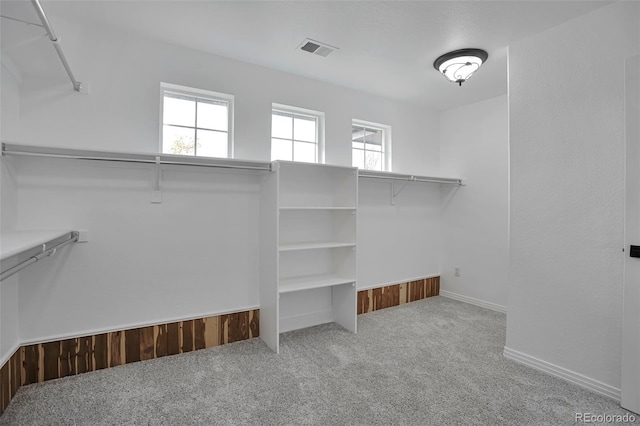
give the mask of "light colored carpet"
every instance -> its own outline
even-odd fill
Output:
[[[142,362],[21,388],[0,421],[0,425],[172,425],[249,424],[272,425],[292,424],[441,425],[482,424],[573,424],[576,411],[603,414],[627,413],[616,402],[504,359],[502,353],[505,337],[505,315],[440,297],[432,298],[359,316],[357,336],[332,323],[281,335],[281,355],[274,354],[258,339],[180,355]]]

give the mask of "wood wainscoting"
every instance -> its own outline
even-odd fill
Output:
[[[188,352],[253,338],[259,336],[259,309],[247,311],[119,331],[76,338],[22,346],[13,355],[0,369],[0,415],[4,411],[20,386],[26,385],[140,361]],[[399,305],[439,295],[441,277],[437,276],[413,281],[359,291],[357,298],[357,313],[361,314]]]
[[[357,310],[358,315],[419,300],[430,297],[439,295],[440,287],[440,276],[433,277],[382,287],[359,291],[357,301],[358,305]]]
[[[0,370],[0,414],[4,411],[20,386],[26,385],[140,361],[202,349],[248,339],[259,336],[259,310],[254,310],[145,327],[37,344],[21,346]]]
[[[21,368],[20,349],[18,349],[0,369],[0,414],[2,414],[20,386],[22,385],[21,376]]]

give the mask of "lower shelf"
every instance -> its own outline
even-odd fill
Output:
[[[333,286],[346,284],[355,283],[355,277],[344,277],[333,275],[312,275],[308,276],[291,278],[281,280],[279,286],[279,293],[285,293]]]

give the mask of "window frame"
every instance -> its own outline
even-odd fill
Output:
[[[164,154],[164,105],[165,93],[171,93],[188,97],[199,99],[204,101],[225,102],[227,105],[227,157],[218,157],[221,158],[234,158],[234,95],[169,83],[160,82],[160,104],[159,127],[159,152]],[[196,115],[195,127],[185,126],[176,126],[192,129],[194,129],[196,136],[198,129],[203,130],[210,130],[212,129],[201,128],[197,127],[197,112]],[[197,139],[193,155],[183,154],[175,154],[177,155],[198,157],[197,152]]]
[[[290,114],[294,116],[309,117],[316,119],[316,162],[311,164],[324,164],[325,160],[325,146],[324,142],[325,126],[325,113],[318,111],[292,106],[276,103],[272,103],[271,116],[271,120],[273,120],[273,113],[277,112],[285,114]],[[271,124],[270,135],[270,159],[271,157],[271,144],[273,139],[290,140],[273,136],[273,127]],[[296,138],[295,140],[293,132],[291,140],[292,142],[292,160],[290,161],[296,162],[294,159],[294,149]],[[307,141],[299,141],[297,142],[312,143]]]
[[[388,172],[392,171],[392,145],[391,141],[392,129],[390,125],[388,125],[357,119],[352,119],[351,132],[352,137],[351,140],[351,164],[353,167],[353,152],[355,149],[366,152],[367,150],[353,147],[353,127],[361,127],[365,129],[377,130],[382,132],[382,171]],[[362,169],[365,170],[372,170],[370,169]]]

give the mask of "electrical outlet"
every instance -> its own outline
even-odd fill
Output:
[[[454,276],[456,277],[460,277],[460,268],[459,266],[455,266],[454,269]]]

